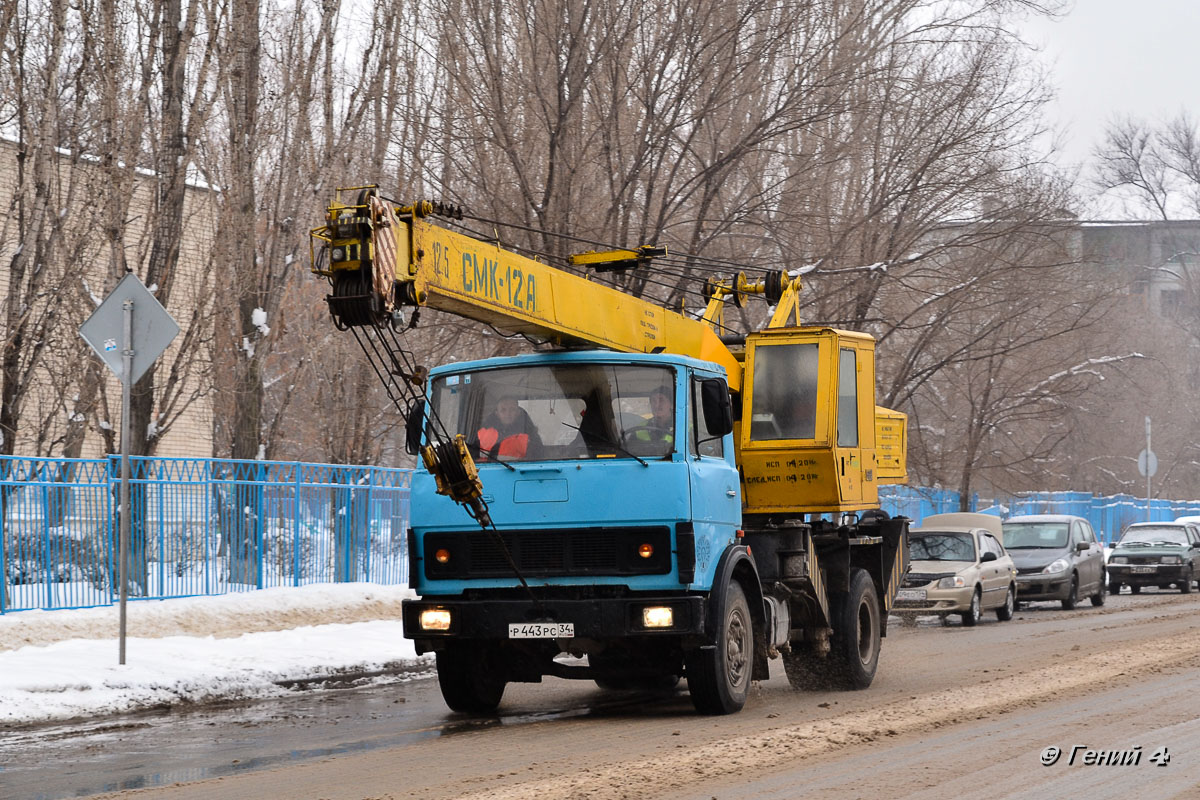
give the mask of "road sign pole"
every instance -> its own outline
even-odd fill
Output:
[[[125,665],[126,641],[126,622],[132,518],[130,498],[130,471],[129,456],[130,444],[131,388],[163,352],[179,332],[179,326],[134,273],[128,272],[93,313],[80,327],[79,333],[122,383],[121,439],[121,482],[119,506],[119,559],[118,572],[120,585],[119,616],[119,662]],[[135,303],[138,309],[136,321],[134,315]]]
[[[1149,468],[1149,454],[1147,458],[1148,467],[1146,471],[1146,479],[1147,483],[1146,487],[1147,507],[1147,522],[1151,521],[1152,514],[1151,509],[1151,481],[1153,470]],[[1145,416],[1146,450],[1148,454],[1154,453],[1151,446],[1151,417]]]
[[[119,612],[119,665],[126,664],[126,642],[128,581],[131,519],[129,482],[130,478],[129,452],[131,389],[131,378],[134,353],[133,346],[133,299],[125,299],[122,305],[123,319],[122,350],[123,368],[122,379],[121,446],[121,480],[119,517],[120,521],[119,571],[120,589]]]

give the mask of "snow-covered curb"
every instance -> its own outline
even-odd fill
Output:
[[[130,712],[149,708],[279,696],[292,690],[284,687],[350,674],[431,670],[430,657],[417,658],[411,641],[404,639],[398,601],[412,594],[406,589],[357,583],[296,589],[276,589],[239,595],[130,604],[125,666],[119,664],[115,609],[21,613],[0,619],[0,642],[17,638],[47,641],[0,651],[0,725],[36,723]],[[329,617],[366,617],[366,622],[328,622]],[[132,636],[135,626],[147,634]],[[178,635],[185,629],[202,635]],[[370,619],[381,612],[392,618]],[[237,633],[238,627],[255,632]]]

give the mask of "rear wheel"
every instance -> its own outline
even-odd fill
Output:
[[[847,593],[831,596],[831,612],[834,633],[831,637],[830,676],[842,689],[862,689],[870,686],[876,671],[880,649],[881,629],[880,612],[877,591],[869,574],[861,568],[853,568],[851,572]]]
[[[753,633],[752,620],[744,591],[736,581],[731,581],[725,591],[725,600],[717,641],[714,646],[692,651],[687,657],[687,677],[689,692],[696,710],[705,714],[728,714],[740,710],[744,705],[748,694],[753,658]]]
[[[981,590],[977,587],[973,593],[971,602],[967,611],[961,613],[961,618],[964,626],[972,627],[977,625],[980,620],[982,612],[981,607]]]
[[[476,651],[461,647],[453,647],[436,653],[436,662],[439,686],[447,706],[456,712],[481,714],[495,711],[501,701],[506,685],[501,671],[495,668],[494,660],[486,649]]]
[[[1078,600],[1078,593],[1079,587],[1078,576],[1073,573],[1070,588],[1068,596],[1061,601],[1063,610],[1072,610],[1077,606]]]
[[[1010,584],[1007,590],[1004,604],[996,609],[996,616],[999,621],[1008,621],[1012,619],[1015,611],[1015,588]]]
[[[1100,607],[1104,605],[1106,600],[1105,585],[1105,577],[1102,575],[1095,594],[1091,595],[1089,599],[1091,603],[1094,607]]]

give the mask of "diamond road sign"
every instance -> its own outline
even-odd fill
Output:
[[[124,302],[130,299],[133,304],[132,334],[130,346],[133,351],[130,383],[135,383],[162,353],[179,332],[179,326],[134,273],[125,276],[79,329],[80,334],[114,373],[122,381],[122,346]]]

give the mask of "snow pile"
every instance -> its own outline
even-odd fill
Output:
[[[265,590],[238,595],[129,603],[125,666],[118,665],[118,608],[22,612],[0,618],[0,724],[29,723],[129,712],[150,707],[277,696],[288,692],[287,683],[407,667],[425,669],[428,659],[416,657],[411,641],[403,639],[399,613],[400,599],[413,596],[409,589],[368,584],[341,584]]]

